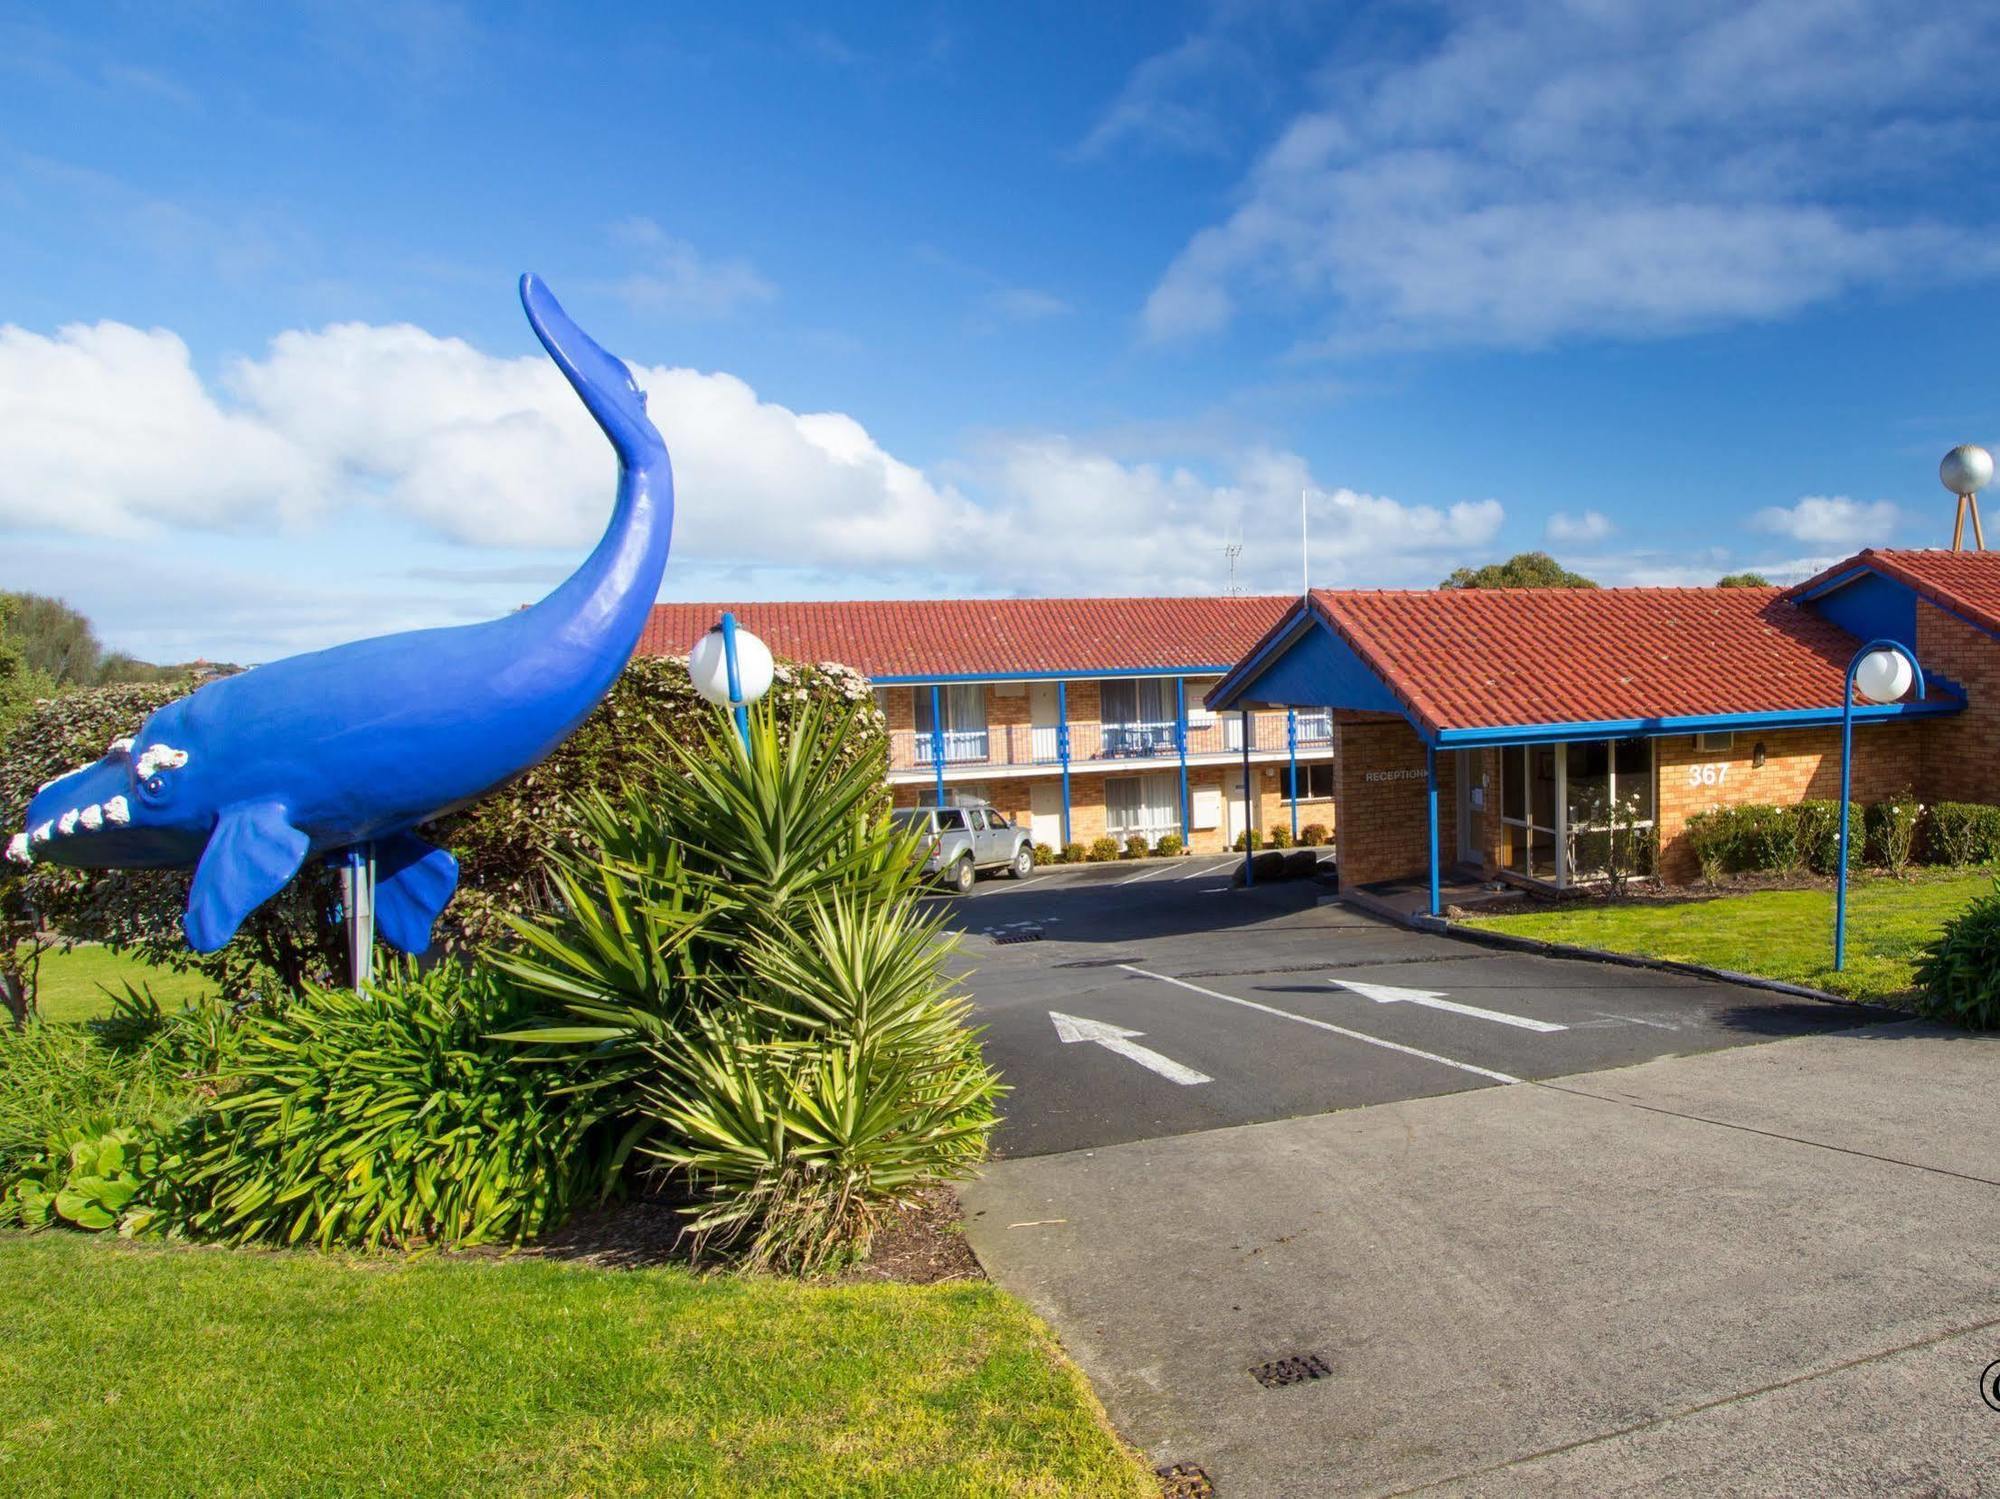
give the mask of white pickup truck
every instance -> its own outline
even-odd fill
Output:
[[[928,836],[923,866],[925,874],[938,877],[961,894],[971,890],[978,870],[1004,870],[1015,878],[1025,878],[1034,871],[1033,847],[1028,830],[1011,824],[1003,814],[985,803],[936,808],[901,808],[892,814],[901,828]]]

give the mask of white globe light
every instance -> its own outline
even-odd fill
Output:
[[[1855,686],[1864,700],[1875,703],[1890,703],[1902,698],[1914,682],[1910,662],[1901,653],[1886,649],[1879,649],[1867,655],[1860,664],[1855,675]]]
[[[731,705],[724,633],[719,625],[710,630],[689,653],[688,665],[694,688],[706,700],[724,706]],[[770,650],[758,637],[739,627],[735,633],[736,649],[741,703],[755,702],[768,690],[773,680],[774,664]]]
[[[1985,448],[1975,445],[1959,445],[1946,454],[1940,464],[1940,480],[1951,493],[1961,496],[1978,492],[1992,482],[1995,470],[1994,458]]]

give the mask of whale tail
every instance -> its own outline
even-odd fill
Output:
[[[625,363],[601,347],[571,319],[540,277],[530,271],[520,278],[520,300],[534,332],[628,466],[665,453],[664,442],[647,414],[645,394],[635,384]]]

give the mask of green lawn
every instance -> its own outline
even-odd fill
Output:
[[[1468,920],[1467,925],[1534,938],[1689,962],[1803,984],[1858,999],[1895,1000],[1913,990],[1912,963],[1945,922],[1975,897],[1994,890],[1992,872],[1918,871],[1904,881],[1873,875],[1854,878],[1849,890],[1846,970],[1838,973],[1831,968],[1834,898],[1831,890],[1749,891],[1679,902],[1588,903],[1516,915],[1491,916]]]
[[[990,1285],[821,1287],[662,1270],[613,1272],[526,1260],[407,1260],[137,1246],[56,1231],[33,1238],[0,1233],[0,1274],[9,1302],[0,1353],[0,1489],[19,1495],[354,1494],[1143,1495],[1158,1487],[1107,1430],[1089,1388],[1026,1309]]]
[[[58,1022],[76,1022],[109,1012],[110,999],[106,989],[117,992],[125,982],[147,987],[160,1002],[170,1008],[203,992],[207,985],[200,976],[147,966],[130,955],[120,955],[104,947],[88,946],[65,952],[46,952],[41,961],[37,1000],[43,1019]]]

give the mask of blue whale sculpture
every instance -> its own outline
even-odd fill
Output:
[[[30,802],[27,829],[11,837],[7,858],[93,869],[195,868],[183,926],[191,947],[206,954],[225,945],[252,912],[282,889],[309,859],[372,843],[377,863],[375,918],[380,937],[408,953],[428,950],[433,922],[457,888],[457,861],[410,831],[495,789],[548,755],[600,702],[633,652],[658,592],[669,548],[673,503],[669,454],[626,367],[580,330],[536,276],[521,277],[520,298],[533,330],[612,443],[620,469],[615,507],[603,539],[579,569],[540,603],[495,621],[379,637],[284,659],[209,684],[156,710],[132,738],[114,742],[102,759],[45,785]]]

